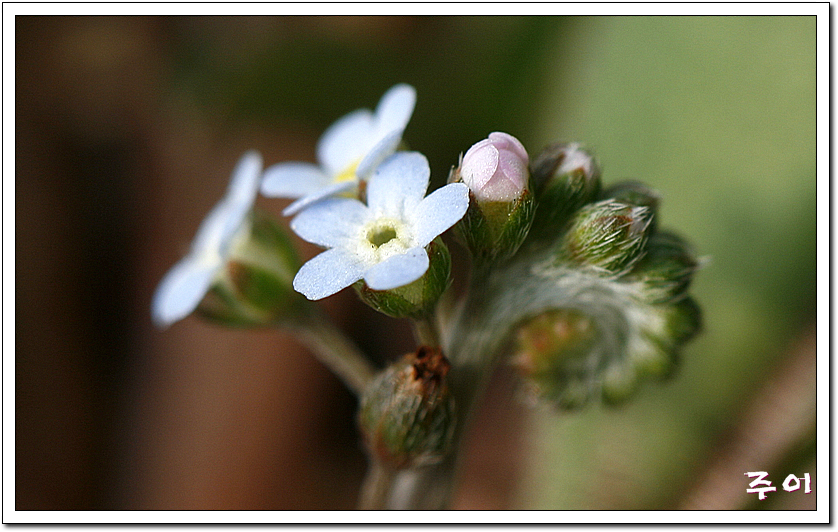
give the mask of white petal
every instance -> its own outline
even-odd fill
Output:
[[[299,213],[291,222],[290,227],[296,234],[306,241],[325,247],[339,247],[358,232],[358,228],[363,225],[368,215],[368,208],[358,200],[346,198],[330,198],[313,205]]]
[[[252,150],[247,152],[241,157],[234,170],[226,197],[228,201],[237,205],[245,206],[248,210],[253,205],[258,191],[260,178],[262,167],[262,159],[258,152]]]
[[[390,131],[399,130],[404,130],[412,115],[416,101],[416,91],[412,86],[405,84],[398,84],[387,91],[382,97],[376,109],[375,118],[378,132],[383,134]]]
[[[296,275],[293,282],[294,289],[302,294],[310,300],[318,300],[334,294],[362,278],[366,265],[360,262],[357,258],[340,248],[334,248],[323,252],[307,262],[302,266]]]
[[[375,140],[373,137],[375,132],[372,112],[366,109],[361,109],[344,116],[329,127],[319,139],[317,149],[317,159],[320,164],[329,175],[333,176],[345,171],[348,166],[359,161]]]
[[[216,204],[200,225],[192,244],[192,253],[202,255],[209,253],[220,253],[225,241],[234,230],[231,226],[233,226],[240,209],[226,200],[223,200]]]
[[[319,190],[292,203],[283,210],[283,215],[290,216],[295,214],[308,207],[333,196],[346,192],[356,187],[357,183],[353,181],[347,181],[326,186]]]
[[[333,181],[319,167],[311,163],[299,162],[282,162],[269,167],[264,171],[261,187],[261,193],[267,197],[300,198],[314,193],[330,185]]]
[[[382,163],[368,183],[367,190],[367,203],[372,211],[378,214],[401,217],[404,212],[411,210],[422,201],[428,186],[430,174],[428,162],[424,155],[417,152],[398,152],[391,156]]]
[[[507,150],[513,153],[517,158],[525,161],[529,161],[529,156],[523,144],[515,137],[507,133],[501,132],[493,132],[488,135],[488,139],[500,150]]]
[[[256,151],[249,151],[238,162],[230,182],[226,196],[216,204],[200,225],[192,244],[193,253],[199,254],[214,253],[221,253],[229,240],[241,226],[247,215],[251,210],[256,197],[261,169],[261,157]]]
[[[367,179],[370,175],[386,158],[395,153],[401,141],[403,130],[395,130],[386,135],[374,146],[369,151],[360,162],[356,170],[356,174],[359,179]]]
[[[463,217],[468,208],[469,200],[469,189],[464,183],[454,183],[443,186],[429,195],[408,215],[413,225],[415,244],[421,246],[426,246],[436,237],[451,227]]]
[[[198,262],[191,256],[187,256],[173,267],[162,280],[155,293],[152,303],[152,316],[157,326],[167,326],[185,317],[195,310],[211,286],[214,275],[223,264],[221,263]]]
[[[492,143],[490,139],[484,139],[474,145],[467,151],[462,160],[461,167],[461,175],[463,180],[474,192],[479,192],[494,175],[497,170],[499,158],[499,153],[496,147]]]
[[[416,247],[408,250],[403,254],[395,255],[368,269],[363,277],[369,287],[374,290],[387,290],[406,285],[418,279],[427,271],[429,264],[429,258],[423,247]]]

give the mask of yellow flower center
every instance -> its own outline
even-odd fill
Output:
[[[373,228],[368,234],[368,240],[377,248],[378,248],[397,237],[397,232],[395,228],[388,226]]]
[[[402,221],[389,218],[379,218],[361,228],[358,249],[358,254],[369,264],[375,264],[395,255],[404,253],[411,245],[410,228]]]

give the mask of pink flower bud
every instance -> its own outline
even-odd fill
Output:
[[[493,132],[485,139],[475,144],[468,150],[463,158],[460,170],[461,179],[470,189],[478,201],[507,202],[517,199],[527,189],[529,176],[528,169],[528,155],[522,144],[513,136],[500,132]]]

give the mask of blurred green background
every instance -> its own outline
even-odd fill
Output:
[[[475,426],[455,507],[483,509],[814,509],[814,494],[775,492],[759,505],[747,489],[746,471],[766,470],[777,487],[789,473],[811,473],[815,487],[814,323],[816,318],[815,17],[23,17],[16,18],[16,509],[291,509],[352,508],[365,464],[353,427],[353,398],[294,342],[280,333],[222,331],[190,318],[162,333],[150,324],[148,305],[155,285],[186,248],[199,222],[221,194],[237,157],[248,148],[259,149],[268,165],[283,160],[313,160],[316,138],[334,119],[358,107],[373,107],[382,93],[398,81],[415,85],[419,100],[404,140],[430,159],[434,186],[442,184],[459,154],[494,130],[516,135],[533,155],[553,140],[581,142],[598,156],[605,183],[631,178],[642,180],[662,193],[661,225],[685,235],[707,261],[691,289],[704,311],[706,330],[683,351],[681,370],[670,383],[649,383],[632,403],[616,409],[594,406],[573,414],[527,408],[515,399],[514,378],[502,371]],[[405,324],[381,318],[343,292],[325,304],[354,338],[382,361],[412,349]],[[278,215],[285,202],[261,199],[260,204]]]

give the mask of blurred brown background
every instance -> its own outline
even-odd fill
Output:
[[[283,332],[224,330],[190,317],[162,332],[151,325],[149,300],[160,278],[186,251],[199,223],[224,191],[233,166],[244,151],[257,148],[268,165],[284,160],[313,160],[317,137],[333,120],[358,107],[373,107],[387,88],[400,81],[415,85],[419,100],[404,140],[431,160],[433,187],[441,184],[460,153],[492,131],[507,131],[520,139],[532,154],[552,140],[584,142],[600,158],[606,182],[639,177],[663,193],[663,226],[684,233],[711,262],[697,277],[693,292],[706,313],[706,331],[683,352],[683,370],[671,384],[647,386],[635,401],[615,411],[596,407],[568,416],[520,405],[509,373],[498,375],[474,426],[455,507],[473,509],[814,508],[814,496],[778,492],[762,503],[746,493],[745,470],[770,470],[775,486],[789,473],[815,475],[815,312],[814,17],[173,17],[19,16],[15,18],[16,236],[15,509],[352,509],[366,464],[354,424],[355,398],[299,345]],[[380,364],[414,348],[407,324],[376,315],[346,291],[323,302],[326,309]],[[259,205],[278,216],[286,202],[259,198]],[[306,258],[317,250],[300,244]]]

